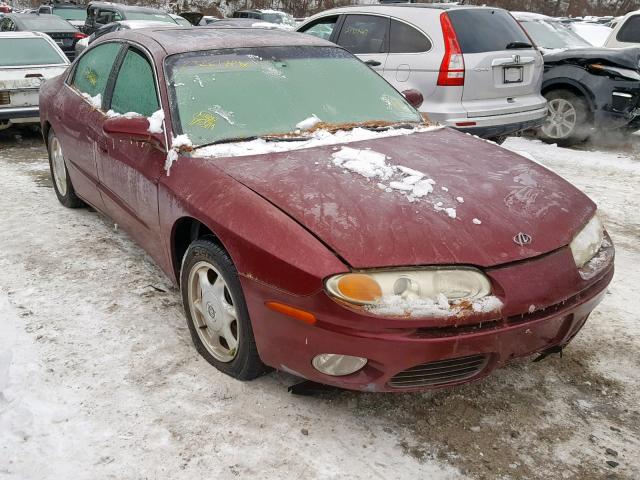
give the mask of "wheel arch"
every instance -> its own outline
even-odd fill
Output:
[[[49,121],[48,120],[42,123],[42,133],[45,145],[48,150],[49,145],[48,144],[48,139],[49,133],[51,130],[51,125]]]
[[[171,254],[172,266],[176,279],[179,284],[183,258],[190,244],[194,241],[205,237],[211,240],[231,256],[230,251],[226,248],[221,240],[207,224],[191,216],[184,216],[175,221],[172,229],[171,240]]]

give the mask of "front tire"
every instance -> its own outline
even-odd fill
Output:
[[[589,109],[587,103],[583,97],[579,96],[568,90],[553,90],[544,95],[548,102],[548,107],[549,111],[546,119],[539,132],[541,139],[547,143],[554,143],[564,147],[572,146],[585,140],[589,137],[592,128]]]
[[[245,300],[236,270],[227,252],[210,240],[200,239],[192,243],[187,250],[183,260],[180,285],[185,312],[192,339],[197,350],[209,363],[225,374],[240,380],[251,380],[265,373],[267,369],[260,359],[257,349]]]
[[[85,205],[76,194],[67,170],[61,144],[52,128],[48,135],[48,152],[51,176],[53,181],[53,186],[57,197],[60,203],[68,208],[79,208]]]

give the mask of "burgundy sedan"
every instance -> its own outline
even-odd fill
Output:
[[[97,40],[63,75],[45,83],[40,92],[41,119],[57,196],[63,205],[73,208],[87,204],[104,213],[128,232],[181,288],[187,321],[197,350],[216,368],[238,379],[253,379],[272,367],[318,382],[364,391],[409,391],[448,386],[476,380],[513,358],[561,349],[575,336],[603,296],[613,274],[613,246],[589,198],[546,168],[493,144],[449,129],[428,127],[406,98],[371,70],[345,50],[310,36],[278,31],[203,28],[129,31]]]

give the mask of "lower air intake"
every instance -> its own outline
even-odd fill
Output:
[[[431,362],[415,366],[399,373],[392,377],[388,384],[394,388],[407,388],[431,386],[438,386],[456,382],[474,377],[484,369],[488,362],[488,355],[473,355],[464,357]]]

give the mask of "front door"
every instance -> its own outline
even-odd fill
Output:
[[[163,245],[159,242],[158,183],[163,171],[167,153],[148,143],[125,140],[106,139],[105,144],[97,149],[97,164],[102,197],[107,213],[142,245],[156,259],[164,258]],[[160,108],[158,92],[152,65],[148,56],[136,48],[129,47],[118,70],[110,97],[109,108],[117,114],[136,114],[149,117]]]

